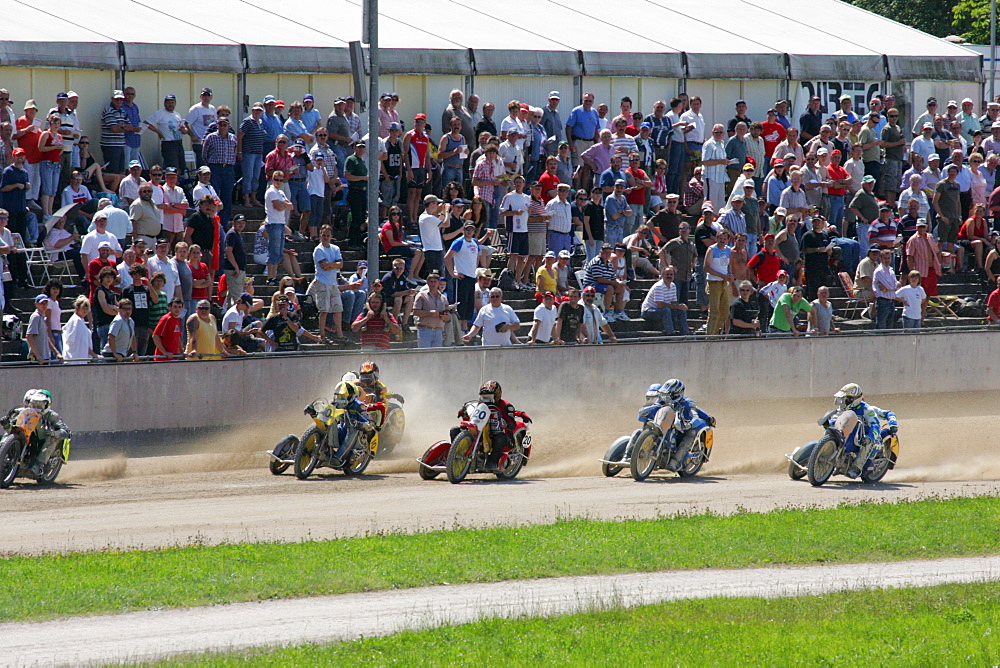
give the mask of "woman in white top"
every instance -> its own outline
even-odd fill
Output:
[[[271,176],[271,184],[267,189],[265,195],[265,210],[264,233],[268,241],[267,276],[267,282],[271,285],[277,285],[277,266],[282,261],[284,253],[285,229],[293,206],[283,188],[285,180],[285,173],[280,170],[275,170]]]
[[[101,357],[92,350],[92,333],[87,324],[86,319],[90,312],[91,306],[88,298],[80,294],[74,302],[74,314],[66,324],[62,332],[63,346],[63,359],[68,364],[85,364],[91,358],[97,359]]]

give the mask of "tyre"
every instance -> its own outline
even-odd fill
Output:
[[[294,464],[294,472],[297,478],[304,480],[311,474],[316,467],[319,460],[321,440],[323,436],[317,427],[314,426],[307,429],[304,433],[295,451]]]
[[[630,437],[622,437],[617,440],[609,447],[604,456],[605,462],[602,462],[602,472],[607,477],[614,477],[626,467],[623,465],[608,464],[607,461],[621,461],[625,456],[627,447],[630,441]]]
[[[800,480],[806,475],[806,471],[802,469],[797,465],[793,462],[790,461],[788,467],[788,474],[791,480]]]
[[[630,460],[630,469],[633,479],[637,481],[643,481],[651,474],[656,465],[658,445],[660,437],[654,430],[644,430],[637,438]]]
[[[381,428],[380,443],[384,455],[389,455],[400,442],[405,428],[405,417],[401,409],[396,409],[391,411],[387,417],[387,424]]]
[[[10,434],[0,441],[0,489],[6,489],[11,485],[17,476],[19,468],[19,462],[21,451],[21,443],[17,436]]]
[[[697,474],[704,464],[707,449],[706,444],[707,434],[709,433],[707,429],[704,429],[694,436],[691,446],[685,458],[685,465],[677,471],[680,477],[691,477]]]
[[[860,476],[863,482],[868,483],[876,483],[881,481],[889,470],[890,462],[886,446],[882,445],[881,451],[877,457],[873,459],[873,463],[870,471],[865,467]]]
[[[362,474],[370,463],[373,456],[371,449],[367,440],[363,436],[359,434],[358,438],[363,441],[359,446],[352,449],[348,455],[346,464],[342,469],[345,475],[349,476]]]
[[[454,484],[462,482],[466,477],[471,469],[475,455],[475,439],[468,430],[463,429],[455,438],[449,451],[447,459],[446,472],[449,481]]]
[[[829,436],[824,436],[816,445],[810,455],[807,466],[807,474],[810,484],[814,486],[821,486],[832,476],[835,468],[838,446],[835,440]]]
[[[285,459],[289,459],[295,455],[299,441],[297,437],[289,435],[275,446],[273,452]],[[269,462],[269,470],[274,475],[281,475],[289,468],[290,464],[278,461],[272,458]]]
[[[48,485],[54,483],[63,465],[63,460],[61,456],[56,455],[49,460],[44,469],[42,477],[38,478],[36,482],[40,485]]]
[[[512,480],[516,477],[523,466],[525,461],[524,452],[521,442],[521,438],[518,438],[516,444],[512,447],[508,453],[508,463],[503,469],[495,472],[496,477],[501,480]]]
[[[432,480],[439,476],[440,472],[434,470],[427,466],[422,463],[418,464],[418,472],[421,479],[426,480]]]

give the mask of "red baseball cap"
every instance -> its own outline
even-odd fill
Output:
[[[529,111],[531,106],[526,103],[521,103],[520,108],[523,111]]]
[[[14,149],[13,148],[12,154],[13,156],[22,155],[26,155],[26,153],[25,149],[19,147]]]
[[[418,113],[414,116],[414,120],[422,120],[426,121],[427,118],[425,113]]]

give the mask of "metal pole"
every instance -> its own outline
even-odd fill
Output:
[[[994,101],[995,91],[996,65],[996,31],[997,9],[997,4],[996,0],[991,0],[990,31],[990,61],[989,102]]]
[[[378,138],[379,132],[379,107],[378,24],[378,0],[366,0],[367,8],[367,29],[369,38],[370,86],[368,105],[368,125],[367,162],[369,179],[367,187],[368,207],[368,227],[367,250],[369,281],[380,277],[379,256],[379,240],[378,236],[380,221],[378,204],[379,200],[379,175],[380,171]]]

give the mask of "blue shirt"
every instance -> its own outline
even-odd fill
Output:
[[[276,115],[268,114],[266,111],[262,117],[263,126],[267,136],[266,141],[273,143],[276,139],[277,136],[283,132],[283,123],[280,117]]]
[[[606,186],[613,188],[616,180],[624,180],[627,185],[628,180],[623,172],[620,171],[616,172],[609,168],[601,173],[600,181],[600,185],[602,188]],[[605,193],[604,198],[605,200],[610,197],[611,193]]]
[[[313,252],[313,257],[315,268],[315,276],[317,281],[323,284],[337,286],[338,269],[325,270],[321,268],[320,262],[337,262],[342,261],[342,255],[338,246],[332,244],[327,248],[322,244],[318,244]]]
[[[310,111],[303,111],[301,118],[302,123],[309,133],[314,133],[322,119],[321,115],[318,109],[314,106]]]
[[[628,206],[627,201],[623,194],[619,199],[612,194],[607,197],[604,203],[606,225],[621,228],[625,222],[623,218],[613,219],[613,214],[622,214]]]
[[[291,142],[300,135],[307,132],[305,125],[301,120],[297,120],[290,118],[284,122],[284,130],[290,141]]]
[[[10,213],[18,212],[22,212],[26,210],[26,198],[27,190],[18,188],[7,192],[0,192],[0,205]],[[12,164],[5,168],[0,179],[0,188],[15,184],[22,183],[26,184],[29,182],[27,170],[18,168]]]
[[[121,110],[124,111],[128,119],[128,124],[135,127],[140,127],[141,123],[140,115],[138,106],[134,103],[130,104],[126,102],[121,105]],[[141,144],[141,135],[137,132],[129,131],[125,133],[125,145],[132,148],[138,148]]]
[[[570,114],[566,122],[566,127],[571,128],[572,138],[593,141],[600,126],[600,120],[596,110],[593,107],[588,111],[581,105],[574,108]]]

